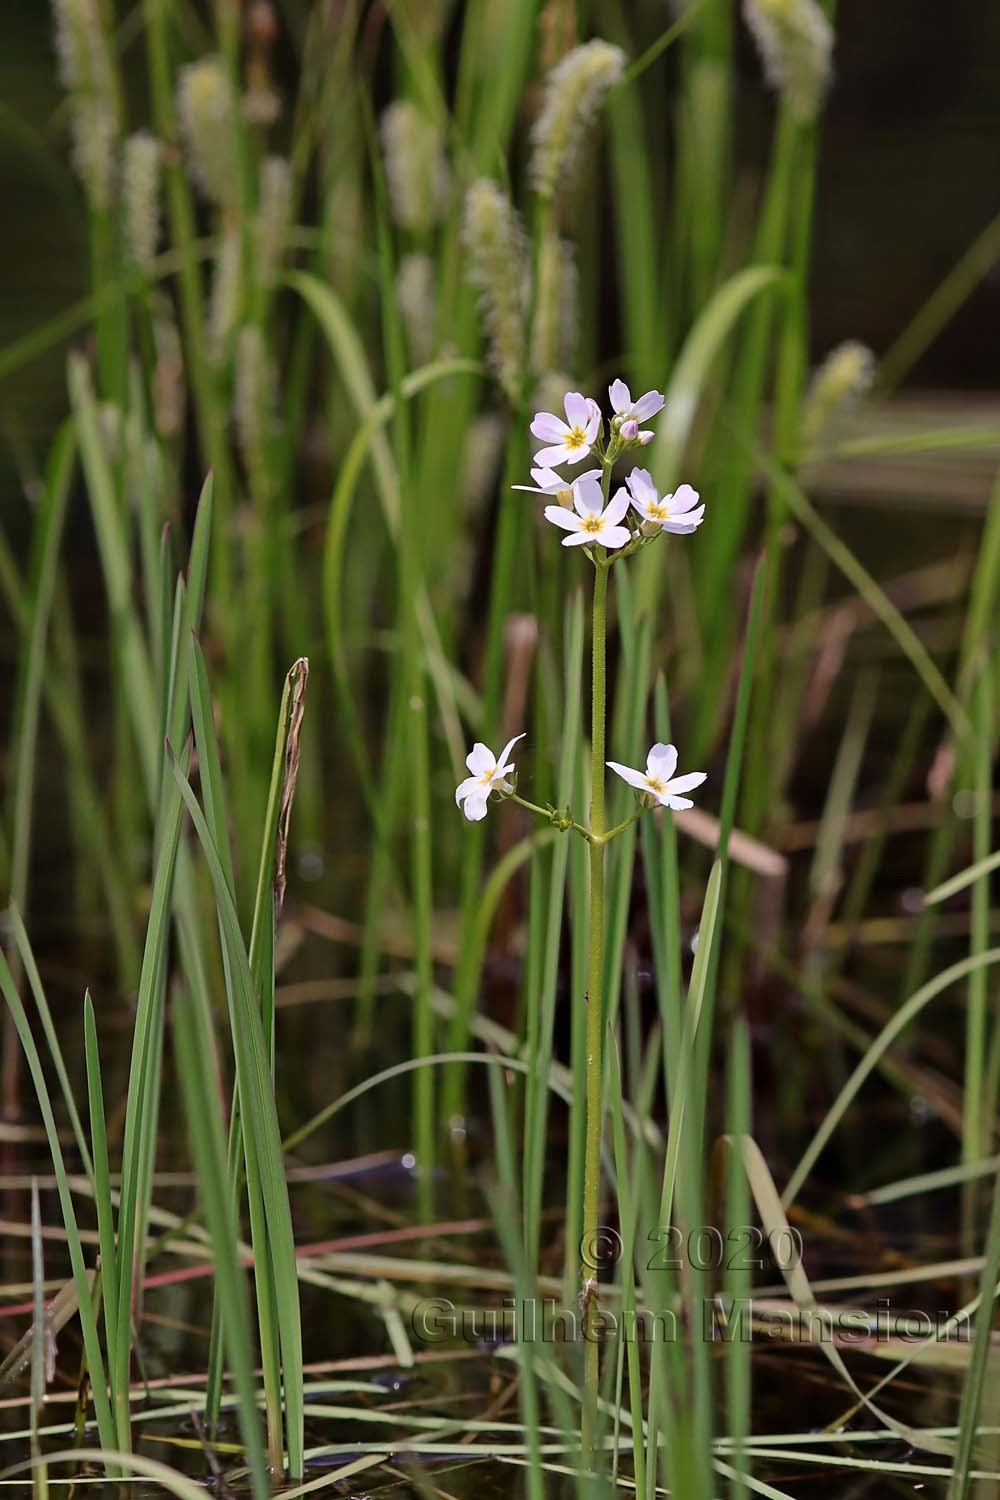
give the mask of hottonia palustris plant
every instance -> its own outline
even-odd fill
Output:
[[[564,532],[563,546],[581,548],[593,567],[590,808],[586,822],[577,821],[570,810],[540,806],[519,795],[511,753],[523,734],[513,737],[498,756],[478,741],[466,759],[470,775],[456,788],[456,800],[470,822],[485,818],[491,797],[514,802],[565,831],[572,831],[588,843],[590,880],[586,1022],[586,1115],[582,1245],[597,1243],[602,1131],[603,979],[606,932],[605,861],[606,846],[650,808],[687,809],[693,805],[687,795],[706,779],[703,771],[677,775],[678,753],[673,745],[654,743],[642,771],[605,759],[607,590],[610,571],[625,559],[653,544],[665,533],[688,535],[701,525],[705,510],[696,491],[686,483],[668,495],[659,493],[648,470],[635,466],[612,496],[612,473],[619,458],[646,445],[654,434],[640,425],[661,411],[665,397],[653,390],[634,401],[625,383],[616,379],[608,390],[613,413],[607,430],[597,402],[574,391],[564,397],[565,420],[549,412],[536,413],[529,430],[546,445],[537,452],[532,484],[513,486],[548,498],[544,518]],[[598,1386],[597,1284],[583,1255],[579,1267],[584,1343],[583,1457],[590,1463]],[[605,765],[637,791],[636,807],[628,819],[608,830],[605,820]],[[573,479],[556,472],[589,459],[596,463]]]

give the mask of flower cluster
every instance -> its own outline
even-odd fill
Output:
[[[648,445],[655,433],[641,425],[657,415],[665,403],[662,393],[650,390],[634,401],[628,386],[617,378],[608,389],[613,414],[605,440],[603,415],[596,401],[577,392],[568,392],[564,399],[565,419],[551,412],[537,412],[531,424],[530,433],[544,444],[535,455],[539,467],[532,470],[533,484],[513,486],[557,500],[544,508],[545,519],[569,534],[562,540],[564,546],[600,546],[610,553],[632,545],[637,548],[661,533],[690,534],[701,524],[706,507],[698,504],[699,495],[689,484],[682,484],[673,493],[660,494],[648,470],[635,467],[615,493],[610,495],[610,476],[616,460],[627,451]],[[572,479],[557,474],[557,466],[574,466],[593,454],[602,467],[590,468]]]
[[[649,443],[655,434],[642,425],[663,410],[664,395],[652,390],[634,400],[627,385],[617,378],[608,389],[613,414],[607,429],[598,402],[574,390],[564,395],[564,418],[550,412],[537,412],[530,425],[531,434],[544,445],[537,450],[530,484],[512,486],[554,501],[544,507],[545,520],[565,532],[563,546],[602,549],[587,553],[598,568],[608,567],[613,559],[605,554],[637,551],[665,532],[681,535],[693,533],[703,521],[705,509],[693,487],[684,483],[671,493],[660,494],[648,469],[634,467],[612,496],[611,475],[620,455]],[[517,735],[496,758],[487,746],[478,741],[466,761],[471,775],[457,786],[456,800],[470,821],[479,821],[486,815],[489,798],[494,791],[550,818],[559,828],[571,827],[598,845],[609,836],[582,828],[568,815],[558,818],[553,809],[538,808],[518,797],[509,776],[515,771],[507,756],[523,735]],[[693,806],[686,794],[705,782],[705,772],[692,772],[677,776],[678,752],[673,745],[657,743],[649,751],[644,772],[609,760],[605,764],[640,794],[636,815],[656,804],[678,812]],[[573,468],[589,457],[598,463],[570,478],[558,473],[560,467]]]

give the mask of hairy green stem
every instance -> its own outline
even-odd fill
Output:
[[[590,852],[589,949],[586,1006],[586,1125],[580,1277],[584,1346],[583,1402],[581,1443],[583,1464],[589,1468],[593,1464],[599,1384],[599,1352],[597,1338],[597,1293],[583,1249],[597,1244],[600,1210],[602,1111],[603,987],[605,924],[604,772],[606,717],[606,630],[608,567],[602,562],[595,563],[592,627],[592,675]],[[610,464],[605,467],[604,488],[607,493],[611,471]]]

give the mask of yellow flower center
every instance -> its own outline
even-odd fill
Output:
[[[497,771],[496,763],[490,769],[481,774],[479,778],[481,785],[489,785]]]
[[[658,795],[663,795],[665,792],[665,786],[663,782],[657,778],[653,777],[646,777],[646,784],[650,791]]]
[[[571,429],[564,439],[564,446],[569,449],[573,450],[586,447],[588,442],[585,430],[577,426]]]
[[[573,494],[572,487],[569,486],[558,491],[556,497],[558,501],[564,508],[572,508]]]
[[[646,512],[648,518],[657,521],[666,521],[669,517],[669,512],[666,504],[651,501],[647,503]]]
[[[588,534],[598,534],[603,530],[604,524],[602,516],[598,515],[590,515],[582,520],[581,529]]]

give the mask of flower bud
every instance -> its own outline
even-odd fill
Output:
[[[74,164],[93,206],[101,211],[109,209],[113,192],[115,148],[119,130],[118,112],[111,58],[97,0],[54,0],[55,42],[62,80],[69,94],[69,108]]]
[[[411,101],[401,100],[388,105],[381,118],[381,137],[394,219],[401,228],[423,233],[441,218],[446,208],[450,192],[450,176],[439,132],[434,124]]]
[[[480,305],[487,335],[490,361],[505,392],[512,401],[517,401],[524,372],[526,295],[528,276],[524,233],[519,216],[505,192],[492,180],[483,178],[473,182],[465,196],[464,238],[469,251],[469,278],[481,291]]]
[[[813,375],[805,398],[800,433],[801,446],[806,450],[815,448],[820,439],[828,434],[867,393],[873,381],[876,361],[871,349],[857,341],[849,339],[832,350]]]
[[[816,0],[744,0],[744,15],[759,49],[769,84],[780,93],[800,122],[807,123],[814,118],[824,98],[830,80],[833,29]]]
[[[185,144],[192,172],[199,188],[205,197],[216,204],[231,203],[235,196],[238,180],[238,164],[236,159],[234,102],[227,75],[220,57],[208,56],[181,69],[178,84],[178,112]]]
[[[624,75],[625,55],[620,49],[598,38],[570,51],[548,75],[543,106],[533,132],[534,149],[531,165],[532,182],[540,197],[551,198],[558,187],[572,179],[588,129],[609,91]]]
[[[139,131],[130,136],[125,143],[123,165],[123,201],[126,244],[132,264],[148,274],[153,266],[159,233],[159,196],[161,152],[159,142],[147,131]]]
[[[630,419],[622,423],[620,429],[620,436],[624,442],[630,443],[638,440],[639,434],[639,428],[637,419]]]

